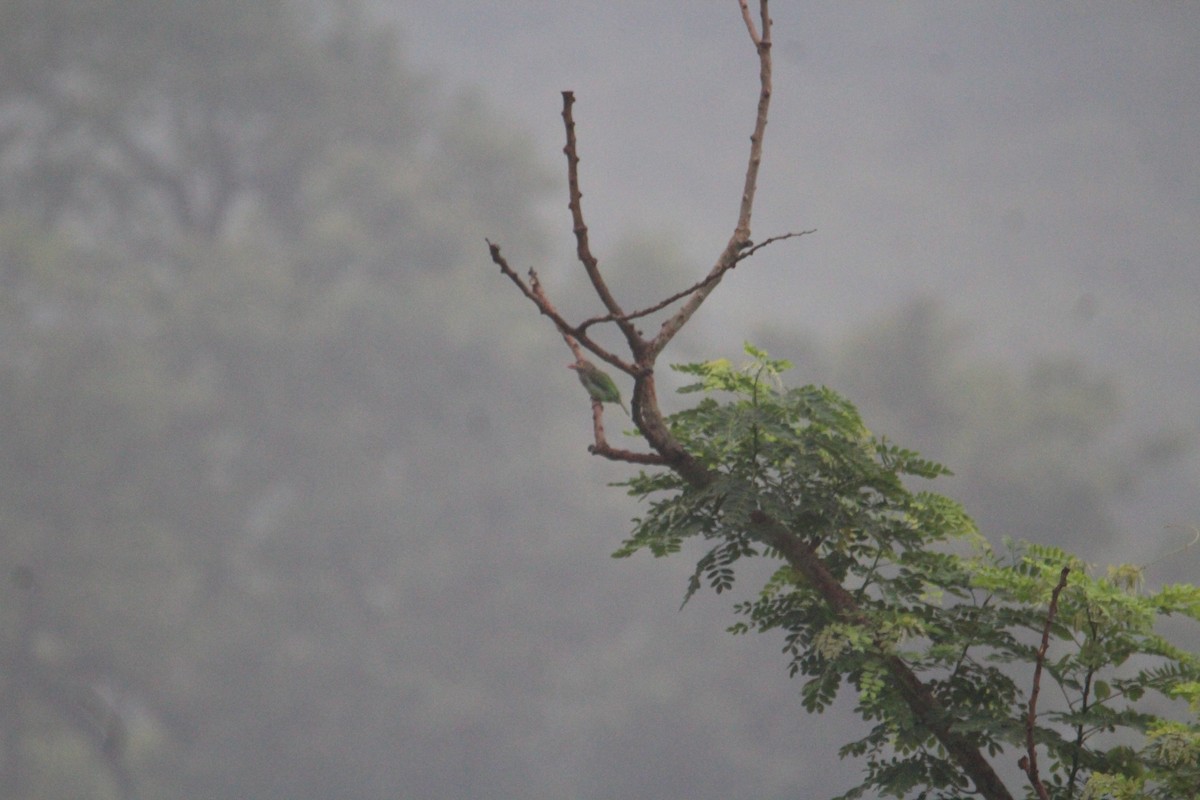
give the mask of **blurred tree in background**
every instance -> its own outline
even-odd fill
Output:
[[[1006,535],[1096,553],[1118,539],[1120,522],[1113,517],[1114,500],[1128,501],[1147,477],[1176,463],[1179,457],[1192,449],[1183,435],[1166,425],[1148,425],[1149,433],[1123,431],[1128,400],[1115,378],[1097,375],[1078,358],[1043,357],[1019,366],[981,355],[971,347],[972,327],[930,297],[906,303],[887,316],[870,321],[849,337],[824,350],[790,333],[766,332],[764,339],[780,352],[803,353],[802,371],[860,401],[864,413],[876,429],[900,432],[917,450],[953,467],[956,476],[945,480],[951,494],[962,502],[990,536]]]
[[[535,248],[531,207],[544,184],[521,139],[505,131],[475,98],[435,103],[431,83],[404,64],[396,30],[354,2],[16,1],[0,9],[0,332],[5,343],[0,364],[5,413],[0,425],[0,562],[6,569],[0,645],[0,795],[7,797],[376,797],[399,790],[379,783],[380,765],[397,760],[395,730],[419,703],[399,680],[401,587],[420,583],[396,538],[397,512],[419,530],[415,471],[444,475],[463,466],[435,452],[433,430],[452,417],[488,434],[488,411],[468,395],[455,400],[442,383],[478,368],[466,344],[486,323],[463,312],[483,296],[463,274],[476,268],[464,231],[507,230]],[[497,366],[487,378],[509,389],[522,373]]]

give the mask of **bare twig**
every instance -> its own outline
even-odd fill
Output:
[[[1052,593],[1042,634],[1041,642],[1037,654],[1027,715],[1025,724],[1026,740],[1026,754],[1017,762],[1027,775],[1033,788],[1041,800],[1049,800],[1049,795],[1039,776],[1035,738],[1036,709],[1040,690],[1040,682],[1049,642],[1050,633],[1057,611],[1059,596],[1066,586],[1070,570],[1070,566],[1064,566],[1061,571],[1059,580]]]
[[[579,185],[578,170],[579,161],[573,116],[574,92],[562,91],[563,105],[562,116],[566,132],[566,142],[563,151],[567,158],[568,168],[569,203],[577,245],[577,257],[583,265],[596,293],[612,316],[614,321],[624,334],[632,349],[636,352],[640,337],[609,290],[599,270],[598,261],[591,251],[588,232],[582,209],[582,192]]]
[[[1149,568],[1183,553],[1200,543],[1200,527],[1193,526],[1189,526],[1193,534],[1192,539],[1180,547],[1154,560],[1141,565],[1143,571]],[[1182,527],[1177,525],[1166,525],[1167,529]]]
[[[603,405],[600,401],[592,400],[594,443],[588,446],[588,451],[593,454],[610,460],[647,465],[665,465],[666,461],[659,453],[653,453],[637,452],[620,448],[616,448],[608,444],[603,427]]]
[[[787,233],[770,237],[758,243],[747,242],[745,248],[737,255],[736,262],[739,262],[753,255],[760,250],[776,242],[788,239],[811,234],[816,232],[816,228],[806,230]]]
[[[663,350],[719,283],[724,274],[736,264],[751,235],[751,218],[757,186],[757,178],[762,157],[762,146],[772,91],[771,72],[771,49],[770,20],[767,0],[760,0],[761,34],[755,25],[745,0],[739,0],[744,20],[759,57],[760,69],[760,89],[755,123],[751,138],[751,146],[737,220],[733,234],[704,281],[677,313],[663,323],[658,334],[649,345],[649,351],[655,355]]]
[[[631,403],[634,419],[647,440],[661,455],[666,449],[678,454],[683,451],[673,443],[657,403],[653,373],[657,356],[696,311],[726,273],[742,260],[769,243],[805,233],[791,233],[771,238],[755,246],[750,240],[750,224],[771,94],[770,22],[767,0],[760,0],[760,28],[756,26],[744,0],[741,4],[744,19],[759,56],[760,68],[759,100],[748,163],[735,230],[721,255],[705,277],[688,288],[637,312],[626,313],[611,293],[600,271],[598,260],[591,250],[589,234],[582,207],[582,194],[578,172],[579,154],[573,114],[574,92],[564,90],[562,116],[567,137],[563,150],[567,158],[569,206],[576,240],[576,253],[593,287],[608,313],[574,326],[561,316],[538,286],[535,272],[530,271],[530,280],[527,284],[508,266],[496,244],[488,242],[492,259],[545,316],[549,316],[562,335],[571,337],[602,360],[633,376],[635,385]],[[586,335],[590,326],[606,322],[615,323],[624,335],[633,357],[632,363],[622,360]],[[662,324],[657,336],[648,341],[636,327],[634,321],[686,298],[684,305]]]
[[[588,337],[583,326],[572,326],[558,311],[546,295],[535,270],[528,270],[528,284],[511,268],[497,244],[485,239],[488,245],[492,260],[500,269],[538,309],[540,313],[550,318],[563,336],[578,343],[605,361],[628,374],[634,374],[634,368],[598,343]],[[573,351],[578,358],[580,354],[572,347]]]
[[[650,315],[705,287],[724,273],[711,273],[691,286],[667,297],[649,307],[625,314],[623,319],[632,320]],[[739,263],[763,248],[777,241],[815,233],[815,228],[802,231],[773,236],[757,244],[747,242],[746,246],[737,256],[729,267],[731,269]],[[613,321],[617,318],[611,314],[590,318],[579,325],[577,330],[583,331],[594,325]]]

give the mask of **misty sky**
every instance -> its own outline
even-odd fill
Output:
[[[746,329],[746,316],[774,315],[824,331],[846,329],[867,314],[925,292],[946,298],[953,312],[974,316],[980,342],[1019,353],[1087,351],[1103,362],[1106,350],[1118,361],[1156,360],[1158,331],[1141,331],[1140,319],[1105,302],[1111,291],[1144,291],[1146,314],[1181,314],[1200,305],[1200,48],[1200,4],[774,3],[776,54],[775,92],[754,229],[755,237],[815,226],[818,235],[777,246],[737,274],[714,299],[722,320]],[[706,268],[732,230],[757,84],[755,56],[733,1],[497,3],[450,0],[400,4],[415,61],[456,86],[473,86],[530,131],[546,161],[561,170],[560,89],[576,91],[586,211],[602,260],[605,245],[633,230],[659,229],[679,238],[699,270]],[[563,200],[547,209],[569,244]],[[741,343],[735,328],[726,347]]]

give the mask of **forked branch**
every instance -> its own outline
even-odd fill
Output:
[[[657,400],[653,373],[658,355],[693,315],[728,271],[767,244],[810,232],[805,230],[771,237],[756,245],[750,239],[750,226],[771,92],[770,23],[767,0],[760,0],[760,21],[757,25],[743,1],[742,14],[759,57],[760,71],[759,99],[739,211],[732,236],[715,263],[701,280],[644,308],[627,313],[611,293],[592,248],[584,212],[578,166],[580,159],[573,108],[576,99],[572,91],[564,91],[562,115],[566,137],[563,151],[567,160],[569,207],[576,244],[576,255],[607,313],[573,325],[556,308],[542,288],[533,269],[525,280],[508,265],[498,244],[488,241],[491,259],[543,315],[548,316],[570,345],[574,342],[602,360],[633,377],[635,384],[632,398],[633,418],[649,445],[663,457],[665,451],[679,455],[674,442],[670,439]],[[612,322],[621,331],[631,355],[624,359],[598,343],[588,333],[593,326]],[[663,322],[654,338],[648,338],[634,325],[636,320],[662,310],[682,300],[681,308]],[[627,451],[614,451],[597,438],[594,452],[644,464],[644,455],[632,459]]]
[[[582,347],[634,378],[631,416],[652,452],[643,454],[612,448],[605,439],[600,402],[593,403],[595,443],[589,449],[597,455],[625,462],[666,465],[696,488],[711,487],[717,476],[694,458],[672,434],[659,407],[654,370],[657,357],[706,300],[727,272],[765,245],[809,231],[771,237],[756,245],[751,240],[751,221],[771,96],[771,25],[767,0],[759,0],[757,23],[746,0],[739,0],[742,16],[759,58],[759,88],[757,109],[737,218],[730,238],[708,273],[698,282],[640,310],[626,313],[609,291],[591,247],[583,210],[578,171],[579,154],[573,114],[574,93],[563,92],[563,118],[566,131],[569,201],[578,258],[607,313],[573,325],[558,312],[531,269],[528,283],[509,267],[498,245],[488,242],[492,260],[541,313],[549,317],[578,358]],[[912,713],[950,755],[974,785],[974,793],[985,800],[1013,800],[1011,796],[971,738],[953,728],[952,717],[929,688],[900,657],[883,656],[883,666]],[[840,583],[815,550],[780,521],[758,511],[751,519],[757,536],[777,552],[818,590],[827,605],[843,620],[862,622],[868,619],[852,593]],[[617,326],[629,347],[631,359],[623,359],[600,345],[587,334],[592,326],[611,322]],[[682,300],[682,305],[664,321],[654,338],[644,337],[633,321]]]

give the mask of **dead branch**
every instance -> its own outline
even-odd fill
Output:
[[[599,270],[598,261],[591,251],[587,228],[582,209],[582,192],[579,185],[578,170],[579,161],[573,116],[574,92],[562,91],[563,105],[562,116],[566,132],[566,142],[563,151],[567,158],[568,168],[569,207],[573,223],[573,228],[577,243],[577,257],[583,265],[596,293],[612,316],[614,321],[625,336],[633,352],[637,354],[640,337],[610,292]]]
[[[586,329],[582,326],[572,326],[557,310],[546,294],[535,271],[531,268],[528,273],[528,283],[513,270],[502,253],[498,245],[486,239],[492,260],[500,269],[538,309],[540,313],[550,318],[571,348],[578,359],[581,355],[576,346],[572,346],[572,342],[576,342],[607,362],[628,374],[633,374],[635,369],[586,335]]]
[[[665,459],[657,453],[647,453],[612,447],[606,440],[603,424],[603,404],[597,400],[592,400],[594,444],[588,446],[588,451],[594,455],[600,456],[610,460],[647,465],[665,465]]]
[[[559,313],[539,285],[535,271],[530,270],[528,284],[506,262],[497,244],[487,241],[492,260],[538,309],[552,320],[561,334],[635,379],[631,404],[633,418],[648,443],[665,459],[668,452],[680,459],[682,451],[672,441],[657,401],[653,371],[658,355],[682,328],[729,270],[764,245],[808,232],[794,233],[773,237],[756,246],[750,240],[750,226],[771,92],[771,36],[767,0],[760,0],[760,25],[756,25],[744,0],[741,11],[760,61],[760,84],[759,99],[745,179],[734,233],[708,274],[688,288],[637,312],[626,313],[610,292],[590,245],[589,232],[582,206],[582,192],[578,172],[579,154],[573,110],[575,93],[564,90],[562,115],[566,137],[564,148],[568,170],[568,202],[576,243],[576,254],[607,313],[573,326]],[[616,325],[623,334],[632,355],[631,364],[587,336],[589,327],[608,321]],[[663,322],[657,335],[648,341],[633,321],[686,298],[685,302],[675,314]]]
[[[751,146],[736,225],[733,234],[700,288],[695,291],[677,313],[663,323],[657,336],[649,345],[650,352],[656,355],[661,352],[717,286],[726,272],[734,267],[750,239],[752,210],[757,188],[757,178],[762,157],[762,147],[772,91],[771,45],[770,24],[767,0],[760,0],[761,34],[756,27],[745,0],[739,0],[745,22],[759,57],[760,69],[760,90],[754,129],[751,135]]]
[[[762,249],[776,242],[792,238],[811,234],[816,232],[816,228],[801,231],[772,236],[757,244],[749,241],[746,242],[743,250],[737,255],[736,262],[739,262],[753,255]]]
[[[623,319],[632,320],[650,315],[707,286],[724,272],[711,273],[691,286],[667,297],[649,307],[625,314]],[[757,244],[748,241],[729,267],[731,269],[743,260],[770,244],[787,239],[815,233],[815,228],[802,231],[773,236]],[[615,321],[616,317],[611,314],[590,318],[579,325],[577,330],[584,331],[590,326]]]
[[[771,95],[771,25],[767,0],[759,0],[759,20],[757,25],[746,0],[739,0],[742,16],[759,58],[759,97],[739,209],[733,234],[705,277],[688,288],[637,312],[626,313],[610,294],[591,248],[582,207],[578,170],[579,155],[573,116],[574,93],[563,92],[563,119],[566,130],[569,200],[578,257],[607,313],[574,326],[565,320],[546,296],[531,269],[528,284],[509,267],[496,244],[488,243],[493,261],[554,324],[578,358],[580,346],[635,378],[631,402],[633,422],[653,453],[636,453],[610,447],[603,432],[601,403],[593,402],[594,454],[631,463],[665,465],[697,488],[709,487],[717,478],[675,439],[659,407],[654,369],[658,355],[695,313],[728,271],[758,250],[774,242],[811,233],[806,231],[771,237],[756,245],[751,240],[751,220]],[[881,661],[910,710],[974,784],[974,793],[986,800],[1012,800],[1012,796],[969,736],[953,729],[952,716],[934,694],[899,656],[883,655]],[[851,593],[840,583],[812,547],[780,521],[760,512],[751,517],[755,534],[809,581],[840,618],[866,625],[870,620]],[[623,361],[587,336],[589,327],[610,321],[620,329],[631,351],[632,363]],[[680,300],[684,304],[662,324],[657,336],[647,340],[632,322]]]

